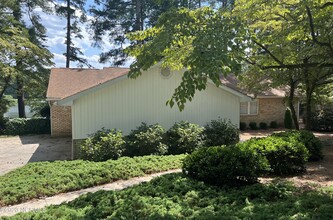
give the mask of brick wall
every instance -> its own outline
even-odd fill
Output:
[[[71,107],[69,106],[59,106],[51,104],[51,135],[54,136],[71,136],[72,132],[72,124]]]
[[[259,122],[264,122],[268,124],[269,125],[271,121],[275,121],[277,122],[279,126],[283,127],[284,125],[284,116],[286,108],[286,106],[284,103],[284,98],[262,98],[258,100],[259,104],[258,115],[242,115],[240,116],[240,120],[241,122],[245,122],[247,125],[247,127],[250,122],[256,122],[259,127]],[[298,106],[296,104],[295,107],[296,113],[298,110],[297,111]]]

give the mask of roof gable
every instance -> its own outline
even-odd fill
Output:
[[[130,69],[128,68],[113,68],[93,69],[67,68],[52,68],[47,93],[47,101],[58,101],[58,105],[65,105],[71,102],[77,98],[83,95],[91,92],[103,87],[117,82],[124,79],[127,75]],[[227,83],[222,82],[219,88],[224,90],[237,96],[246,101],[251,98],[247,94],[243,93],[236,87],[229,86]],[[213,82],[209,81],[208,82],[215,85]]]
[[[72,96],[99,85],[109,81],[120,77],[125,75],[129,72],[129,68],[114,68],[92,69],[68,68],[52,68],[47,92],[47,100],[60,100]]]
[[[254,98],[256,97],[261,98],[280,97],[285,97],[288,91],[288,89],[286,88],[270,88],[269,90],[265,91],[260,91],[256,94],[251,93],[241,88],[239,85],[240,82],[235,75],[231,74],[230,74],[226,76],[221,76],[220,79],[221,83],[226,86],[243,94]]]

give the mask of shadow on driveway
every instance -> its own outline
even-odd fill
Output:
[[[44,161],[65,160],[69,160],[71,157],[71,137],[61,138],[54,138],[49,135],[35,135],[31,136],[24,136],[4,137],[0,138],[0,176],[12,170],[25,165],[30,162]]]

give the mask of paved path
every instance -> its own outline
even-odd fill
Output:
[[[92,193],[100,190],[104,190],[108,191],[113,190],[121,190],[145,182],[147,182],[154,178],[165,174],[172,173],[181,172],[180,168],[175,170],[171,170],[163,172],[152,174],[146,176],[133,178],[128,180],[122,180],[107,184],[75,191],[41,199],[36,200],[32,200],[21,204],[3,207],[0,207],[0,216],[11,216],[16,214],[20,212],[36,211],[47,206],[52,205],[58,205],[64,202],[68,202],[73,200],[82,195],[90,192]]]
[[[20,136],[4,137],[0,137],[0,176],[15,169],[23,166],[29,162],[43,161],[47,161],[62,160],[70,159],[71,147],[71,138],[53,138],[48,135],[35,135],[31,136]]]

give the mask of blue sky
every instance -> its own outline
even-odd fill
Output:
[[[53,67],[65,67],[65,57],[62,55],[65,51],[66,47],[64,43],[65,41],[66,29],[65,31],[66,23],[66,19],[58,16],[50,14],[46,14],[41,11],[41,9],[35,9],[41,17],[42,22],[47,29],[47,40],[46,44],[49,50],[53,53],[55,66]],[[103,41],[104,43],[102,49],[92,47],[92,42],[90,38],[93,33],[84,26],[81,27],[82,31],[83,39],[73,39],[74,44],[81,49],[89,63],[95,68],[102,68],[106,66],[111,66],[108,63],[102,64],[98,62],[99,54],[104,51],[107,51],[113,47],[108,40],[106,36]],[[87,7],[93,4],[93,0],[87,0]],[[71,67],[77,67],[77,63],[71,63]]]

